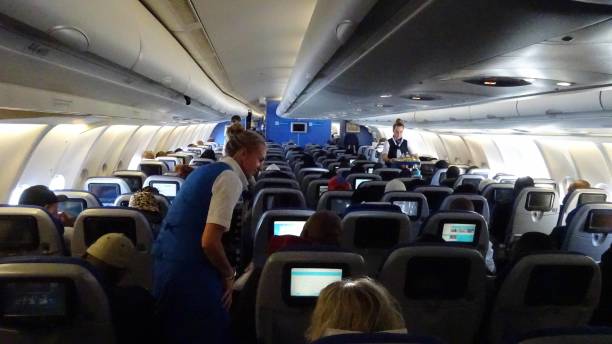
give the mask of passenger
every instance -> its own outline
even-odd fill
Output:
[[[179,175],[177,176],[183,179],[187,179],[187,178],[194,170],[192,167],[184,164],[180,164],[175,166],[175,172]]]
[[[533,187],[534,185],[534,181],[531,177],[527,176],[528,177],[524,177],[518,178],[515,182],[513,192],[514,199],[516,199],[522,190],[528,187]]]
[[[155,154],[155,158],[162,157],[168,156],[166,155],[168,154],[164,151],[159,151]]]
[[[183,152],[182,148],[178,148],[174,150],[174,154],[175,153]]]
[[[338,169],[339,168],[350,168],[350,160],[343,156],[338,159],[339,165]]]
[[[490,234],[494,243],[503,243],[506,239],[506,232],[513,209],[514,202],[516,198],[524,188],[534,186],[534,182],[532,178],[527,176],[528,177],[522,177],[517,179],[514,185],[513,194],[513,198],[509,202],[503,203],[496,203],[493,208],[490,226]]]
[[[215,161],[217,160],[215,153],[212,149],[206,149],[203,153],[200,158],[205,159],[209,159]]]
[[[404,124],[402,120],[398,118],[393,125],[393,137],[387,140],[385,143],[382,154],[382,159],[387,165],[391,165],[393,159],[402,157],[411,154],[407,141],[402,137],[404,129]]]
[[[338,173],[337,175],[330,179],[329,178],[328,185],[328,191],[350,191],[352,188],[351,184],[346,180],[346,175],[348,175],[348,173]]]
[[[281,170],[279,166],[275,164],[271,164],[264,170],[268,173],[265,174],[266,178],[275,178],[290,179],[294,179],[293,177],[286,173],[282,171]]]
[[[197,147],[197,145],[192,143],[190,143],[190,145],[189,143],[187,147],[192,148],[193,147]]]
[[[148,192],[153,194],[154,195],[158,195],[160,194],[158,189],[154,187],[150,186],[144,186],[141,191],[144,192]]]
[[[347,279],[330,284],[321,291],[311,318],[311,323],[306,333],[306,338],[310,343],[324,337],[339,334],[356,332],[365,333],[388,332],[407,333],[404,320],[397,302],[382,285],[370,278],[366,277],[355,279]]]
[[[231,125],[233,125],[237,123],[240,124],[241,122],[241,117],[238,115],[233,115],[231,118]]]
[[[386,193],[391,192],[404,192],[406,191],[406,187],[404,183],[401,180],[397,179],[393,179],[386,184],[384,192]]]
[[[145,159],[155,159],[155,153],[153,151],[147,150],[142,153],[142,158]]]
[[[445,160],[438,160],[434,165],[434,172],[440,169],[448,169],[449,165],[447,161]]]
[[[66,201],[67,197],[63,195],[57,196],[47,187],[43,185],[36,185],[28,188],[23,191],[18,202],[19,205],[32,206],[36,206],[44,208],[50,215],[57,228],[60,238],[63,238],[64,226],[73,227],[75,219],[69,217],[67,214],[58,212],[58,203]]]
[[[571,183],[568,187],[567,192],[562,202],[562,207],[563,209],[566,205],[568,201],[570,196],[575,190],[580,189],[586,189],[591,188],[591,186],[589,182],[585,180],[581,179],[578,179]]]
[[[120,344],[147,343],[159,343],[159,335],[155,332],[158,328],[155,323],[155,299],[144,288],[137,286],[128,286],[120,285],[120,282],[129,270],[129,265],[136,253],[134,245],[125,235],[117,233],[109,233],[101,237],[92,245],[88,248],[83,258],[95,268],[102,280],[107,294],[115,331],[116,342]]]
[[[159,231],[159,227],[163,221],[163,217],[161,213],[159,205],[153,193],[144,191],[140,191],[133,194],[130,198],[129,202],[128,207],[138,209],[147,219],[150,224],[154,234],[156,235]]]
[[[203,140],[199,140],[196,142],[198,146],[203,146],[205,144]]]
[[[311,168],[318,167],[318,166],[311,155],[306,154],[300,159],[303,161],[302,168]]]
[[[234,124],[228,130],[229,139],[225,148],[226,157],[219,162],[200,167],[185,181],[166,217],[154,246],[154,294],[158,300],[160,315],[166,340],[172,343],[230,343],[228,310],[231,305],[235,271],[227,258],[222,241],[223,234],[229,230],[234,209],[241,195],[248,188],[248,179],[257,172],[266,155],[265,139],[252,131],[247,131],[239,124]]]
[[[457,180],[460,174],[460,169],[456,166],[451,166],[447,169],[446,174],[446,178],[439,183],[441,184],[439,185],[448,187],[453,188],[455,183]]]

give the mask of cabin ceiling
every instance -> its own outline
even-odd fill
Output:
[[[234,90],[251,103],[257,103],[260,98],[280,98],[287,83],[302,41],[316,4],[316,0],[293,0],[289,1],[269,0],[188,0],[192,2],[201,20],[206,32]]]
[[[568,1],[509,1],[497,0],[443,1],[409,1],[397,14],[381,25],[363,28],[366,18],[354,36],[339,50],[283,115],[290,117],[324,117],[353,119],[465,105],[552,92],[612,85],[612,7]],[[466,83],[465,78],[508,77],[526,79],[532,84],[516,87],[491,87]],[[379,2],[372,12],[384,8],[384,3]],[[360,30],[367,31],[367,40],[360,36]],[[558,86],[558,82],[570,82],[571,86]],[[431,97],[429,101],[410,99],[424,97]]]

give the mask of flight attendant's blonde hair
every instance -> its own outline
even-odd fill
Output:
[[[250,130],[246,130],[240,123],[236,123],[227,128],[227,142],[225,146],[225,152],[226,156],[232,157],[236,154],[242,149],[245,149],[249,151],[252,151],[261,145],[265,145],[265,141],[263,137],[257,133]]]

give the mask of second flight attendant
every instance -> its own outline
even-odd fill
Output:
[[[389,165],[391,164],[393,159],[404,157],[411,154],[410,150],[409,150],[407,141],[402,137],[404,129],[404,124],[402,120],[398,118],[393,125],[393,137],[386,141],[383,149],[382,156],[383,161]]]

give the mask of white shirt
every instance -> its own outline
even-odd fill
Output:
[[[247,178],[237,162],[232,157],[224,157],[218,161],[228,164],[232,170],[225,170],[218,176],[213,184],[212,191],[212,196],[206,221],[206,223],[213,223],[224,227],[226,232],[229,230],[234,209],[242,194],[243,190],[247,189],[249,183]]]
[[[402,137],[399,142],[393,138],[392,138],[396,143],[398,147],[398,148],[396,152],[396,157],[401,157],[402,155],[402,153],[399,147],[403,142],[404,139]],[[382,154],[388,155],[390,146],[388,140],[386,140],[384,144],[383,150]]]

